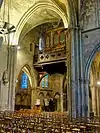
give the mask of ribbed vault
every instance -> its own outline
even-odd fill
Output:
[[[28,32],[33,28],[37,26],[46,22],[58,21],[62,19],[62,20],[64,24],[65,28],[68,28],[68,21],[67,10],[65,13],[65,9],[64,11],[61,6],[60,6],[55,2],[52,0],[46,0],[44,1],[39,1],[34,4],[24,15],[21,19],[17,27],[17,32],[16,30],[15,38],[17,38],[16,43],[14,44],[18,44],[19,37],[20,38],[21,38]]]

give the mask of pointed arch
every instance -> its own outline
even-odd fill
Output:
[[[13,44],[18,45],[18,42],[20,34],[27,21],[30,19],[34,12],[35,12],[40,8],[44,8],[49,9],[55,12],[60,16],[63,21],[65,29],[66,28],[68,28],[69,22],[69,16],[71,17],[71,21],[76,21],[72,19],[75,17],[74,16],[73,12],[74,13],[76,12],[72,11],[74,12],[71,11],[75,8],[73,7],[71,7],[71,10],[70,7],[67,11],[66,9],[66,12],[63,11],[62,8],[60,8],[58,4],[53,0],[49,1],[45,0],[43,1],[39,1],[37,2],[26,12],[25,13],[21,19],[20,20],[16,28],[16,32],[14,37],[14,41]],[[69,4],[71,2],[67,2],[65,3],[70,5],[66,6],[69,7],[71,5],[72,5],[73,1],[71,4]],[[69,10],[69,9],[70,9],[70,12]]]
[[[44,93],[42,92],[39,93],[39,99],[40,97],[44,98]]]
[[[60,98],[60,93],[56,92],[54,96],[55,99]]]
[[[100,51],[100,44],[97,44],[96,46],[91,53],[91,54],[88,59],[85,66],[85,77],[88,81],[89,79],[89,74],[92,62],[97,52]]]
[[[31,75],[31,71],[30,73],[31,69],[30,66],[27,64],[25,64],[20,70],[20,71],[17,77],[19,77],[19,76],[22,71],[26,73],[29,79],[29,81],[32,88],[32,82]]]
[[[42,79],[47,75],[50,75],[46,72],[44,72],[44,73],[40,79],[39,78],[39,82],[38,85],[39,85]]]

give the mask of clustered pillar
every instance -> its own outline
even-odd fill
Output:
[[[72,96],[71,94],[72,98],[72,116],[73,118],[80,117],[87,117],[88,115],[88,95],[89,97],[88,88],[88,84],[87,84],[85,79],[84,76],[83,54],[82,48],[83,46],[82,44],[81,31],[80,27],[75,27],[77,28],[72,28],[72,36],[71,53],[71,82]]]
[[[8,60],[8,68],[7,73],[8,73],[7,75],[8,79],[8,83],[4,84],[3,83],[1,79],[1,83],[0,96],[1,99],[0,100],[1,101],[0,104],[1,104],[0,106],[0,110],[3,111],[7,110],[12,111],[14,111],[15,101],[15,79],[16,81],[15,76],[15,71],[16,71],[15,69],[17,53],[17,48],[16,46],[12,46],[12,45],[8,48],[9,54],[8,58],[7,56]]]

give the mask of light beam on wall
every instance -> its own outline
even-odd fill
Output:
[[[97,81],[97,85],[99,85],[100,87],[100,81]]]

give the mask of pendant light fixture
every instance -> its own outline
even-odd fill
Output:
[[[7,47],[7,61],[6,70],[3,72],[2,81],[5,86],[9,81],[8,77],[8,73],[9,59],[9,54],[10,50],[9,52],[10,44],[10,34],[14,32],[15,32],[15,26],[10,23],[10,14],[11,4],[11,0],[1,0],[1,11],[3,11],[2,14],[3,14],[2,17],[2,21],[0,21],[0,34],[1,38],[2,36],[6,37]],[[3,41],[3,39],[0,40],[2,40],[1,44]]]

